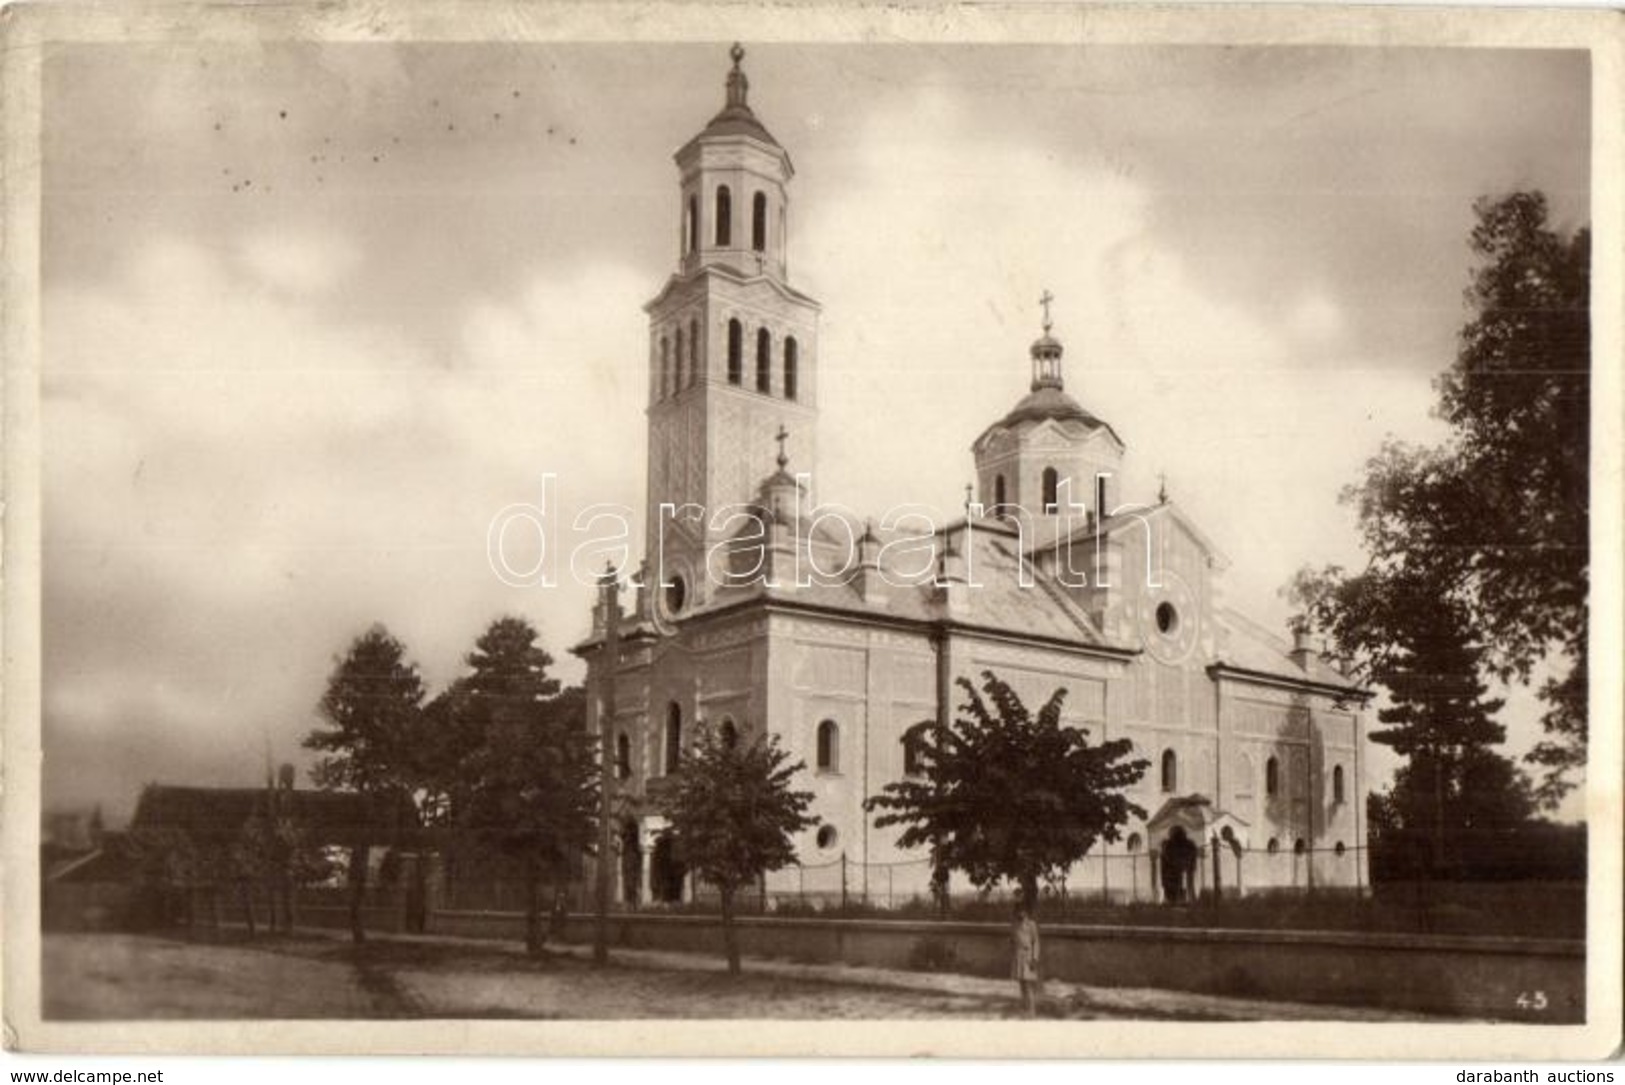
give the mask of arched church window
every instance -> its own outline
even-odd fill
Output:
[[[1045,513],[1052,514],[1058,512],[1058,493],[1059,475],[1054,467],[1046,467],[1042,474],[1042,502]]]
[[[1131,833],[1127,839],[1126,844],[1126,848],[1129,853],[1136,853],[1140,852],[1143,846],[1143,841],[1140,833]]]
[[[680,767],[682,751],[682,710],[676,702],[670,702],[668,706],[665,733],[664,768],[667,775],[675,773]]]
[[[675,363],[671,391],[675,393],[684,387],[684,334],[682,328],[677,328],[675,335],[675,347],[674,351]]]
[[[1338,765],[1333,768],[1332,783],[1333,800],[1334,804],[1341,804],[1345,802],[1345,793],[1344,774],[1342,765]]]
[[[699,220],[698,200],[696,196],[691,195],[687,201],[684,255],[690,255],[699,248],[700,225]]]
[[[700,365],[701,349],[699,323],[697,319],[691,319],[689,326],[689,364],[687,370],[687,380],[683,387],[691,386],[696,381]]]
[[[994,479],[993,496],[994,514],[998,515],[1002,513],[1006,500],[1006,483],[1003,474],[997,474]]]
[[[767,198],[764,192],[756,192],[753,198],[752,217],[752,247],[755,252],[765,252],[766,244],[767,218]]]
[[[756,391],[766,394],[771,392],[771,337],[767,328],[759,328],[757,333],[756,352]]]
[[[1294,855],[1303,855],[1307,850],[1307,845],[1305,840],[1300,837],[1295,840],[1294,847]]]
[[[783,350],[783,393],[786,399],[795,400],[798,396],[798,342],[792,335],[785,339]]]
[[[728,350],[727,377],[730,384],[738,385],[742,383],[742,324],[736,319],[730,319],[728,326]]]
[[[816,754],[818,771],[835,772],[839,770],[839,733],[837,724],[833,720],[825,719],[819,723],[816,736]]]
[[[1173,750],[1168,749],[1163,752],[1161,759],[1161,791],[1171,793],[1177,789],[1177,756]]]
[[[631,775],[631,746],[629,736],[624,732],[619,732],[616,738],[615,774],[617,779],[628,779]]]
[[[716,196],[716,210],[715,243],[716,247],[728,247],[731,243],[731,194],[727,185],[717,187]]]
[[[663,336],[659,343],[658,397],[663,399],[668,395],[671,381],[671,365],[669,353],[669,341]]]
[[[1266,849],[1268,854],[1274,855],[1278,853],[1280,845],[1278,839],[1273,837],[1268,840]]]
[[[1279,762],[1277,758],[1271,756],[1266,763],[1265,776],[1265,786],[1266,794],[1271,797],[1277,796],[1279,792]]]
[[[738,745],[738,730],[732,719],[726,717],[722,720],[719,730],[719,738],[724,748],[733,749]]]
[[[901,738],[904,755],[903,769],[906,776],[918,776],[923,774],[925,770],[923,752],[932,725],[931,721],[924,721],[908,729]]]

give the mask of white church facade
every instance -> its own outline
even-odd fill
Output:
[[[977,487],[962,516],[928,534],[814,521],[806,477],[816,475],[819,378],[818,303],[792,286],[787,271],[790,158],[750,109],[737,45],[724,109],[678,151],[680,244],[677,269],[646,308],[650,324],[645,585],[617,612],[615,660],[606,649],[608,593],[595,611],[592,635],[580,645],[594,714],[612,711],[618,898],[628,904],[682,899],[695,889],[662,837],[661,798],[700,725],[774,734],[807,768],[803,781],[822,824],[797,841],[800,865],[767,876],[767,896],[859,896],[885,903],[928,892],[927,857],[896,846],[896,829],[876,830],[863,802],[917,768],[910,751],[919,726],[949,721],[964,697],[954,682],[995,671],[1034,709],[1064,686],[1066,723],[1087,729],[1093,742],[1127,737],[1151,768],[1129,794],[1147,813],[1067,874],[1068,892],[1122,900],[1159,898],[1155,856],[1176,830],[1200,846],[1199,884],[1227,892],[1365,885],[1363,711],[1369,697],[1300,638],[1282,639],[1231,608],[1222,591],[1226,559],[1180,508],[1160,495],[1141,506],[1115,491],[1126,446],[1120,435],[1064,391],[1062,344],[1045,328],[1030,350],[1031,391],[973,441]]]

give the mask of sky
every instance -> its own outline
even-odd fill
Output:
[[[642,308],[676,267],[679,207],[673,153],[722,106],[727,45],[281,44],[62,45],[47,59],[43,119],[44,723],[46,807],[100,803],[116,824],[146,782],[257,784],[269,758],[309,765],[299,747],[336,656],[373,621],[387,624],[438,689],[491,618],[518,613],[536,624],[566,679],[582,673],[567,648],[586,632],[591,589],[506,587],[488,566],[486,528],[502,507],[536,500],[551,473],[565,514],[598,501],[642,507],[647,331]],[[1337,499],[1386,436],[1437,442],[1431,380],[1452,361],[1471,261],[1466,244],[1475,198],[1536,186],[1568,229],[1588,221],[1590,81],[1584,53],[1460,49],[747,44],[752,108],[792,156],[790,280],[821,303],[817,498],[875,512],[908,501],[958,509],[976,435],[1025,393],[1041,291],[1051,290],[1068,391],[1125,439],[1124,498],[1150,500],[1159,479],[1228,557],[1227,601],[1276,629],[1291,612],[1278,590],[1299,566],[1360,562],[1351,515]],[[1538,738],[1538,704],[1516,690],[1504,715],[1515,754]]]

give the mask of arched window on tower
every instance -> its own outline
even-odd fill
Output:
[[[701,349],[699,323],[697,319],[691,319],[689,326],[689,364],[687,370],[687,381],[684,387],[690,386],[697,381],[702,355]]]
[[[1167,748],[1161,756],[1161,791],[1168,793],[1177,791],[1177,756],[1173,750]]]
[[[742,383],[742,324],[736,319],[730,319],[728,326],[727,380],[731,384],[738,385]]]
[[[798,397],[798,343],[793,335],[785,338],[783,349],[783,394],[786,399],[795,401]]]
[[[822,772],[839,772],[839,733],[837,724],[833,720],[825,719],[818,726],[816,738],[817,769]]]
[[[1058,495],[1059,475],[1054,467],[1046,467],[1042,474],[1042,483],[1041,488],[1043,509],[1046,514],[1053,514],[1058,512]]]
[[[1003,474],[997,474],[994,479],[993,498],[993,511],[995,515],[1002,515],[1006,500],[1006,483]]]
[[[1342,765],[1336,765],[1333,770],[1332,781],[1333,803],[1340,805],[1345,802],[1345,795],[1344,774]]]
[[[1267,796],[1274,797],[1279,794],[1279,763],[1277,758],[1272,757],[1267,760],[1265,771],[1265,788]]]
[[[757,335],[756,352],[756,390],[765,394],[771,392],[771,337],[767,328],[759,328]]]
[[[624,732],[619,732],[616,738],[616,748],[615,771],[617,779],[625,780],[631,776],[631,745],[629,736]]]
[[[699,206],[697,197],[691,195],[687,201],[684,255],[689,255],[695,252],[699,246],[700,227],[699,218]]]
[[[914,777],[922,775],[925,770],[923,751],[929,737],[934,722],[927,720],[910,727],[902,736],[901,742],[903,746],[903,769],[906,776]]]
[[[737,727],[731,717],[725,717],[720,724],[719,737],[721,744],[728,749],[737,748],[739,735]]]
[[[731,243],[731,195],[728,187],[724,185],[717,188],[716,195],[716,210],[715,243],[716,247],[728,247]]]
[[[671,391],[675,393],[684,387],[684,361],[685,357],[684,344],[684,331],[679,327],[675,334],[675,347],[674,351],[675,363]]]
[[[664,768],[666,776],[675,773],[680,767],[682,752],[682,710],[676,702],[670,702],[668,706],[664,742]]]
[[[766,244],[767,220],[767,198],[764,192],[756,192],[753,197],[752,218],[752,247],[755,252],[765,252]]]

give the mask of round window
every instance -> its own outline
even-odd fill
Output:
[[[837,844],[839,837],[836,828],[831,825],[824,825],[819,829],[816,839],[819,847],[826,850],[832,848]]]
[[[1155,618],[1158,630],[1165,635],[1171,635],[1178,629],[1179,617],[1176,609],[1170,602],[1163,602],[1158,605],[1155,612]]]
[[[668,612],[672,614],[680,613],[686,601],[686,583],[683,577],[678,576],[665,586],[665,601]]]

